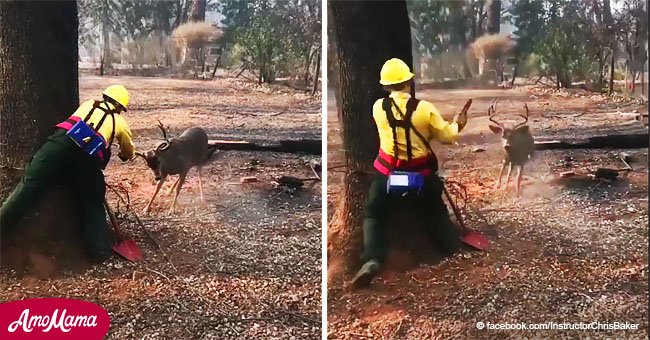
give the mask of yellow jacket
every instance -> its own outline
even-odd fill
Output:
[[[132,159],[135,155],[135,146],[132,139],[132,134],[126,121],[121,114],[114,114],[113,116],[115,120],[115,129],[114,140],[117,140],[120,148],[120,156],[126,159]],[[111,143],[110,138],[113,127],[113,123],[110,117],[106,117],[98,132],[103,136],[107,143]],[[79,117],[83,120],[93,108],[94,100],[89,100],[82,103],[73,115]],[[99,122],[104,114],[104,111],[98,108],[93,113],[87,123],[97,127]],[[114,109],[112,104],[104,102],[99,106],[108,109]]]
[[[435,106],[431,103],[421,99],[411,118],[411,123],[426,140],[429,141],[435,138],[444,143],[453,143],[458,135],[458,125],[454,122],[450,123],[444,120]],[[395,157],[393,133],[382,105],[383,98],[376,101],[373,106],[373,117],[377,126],[380,140],[380,147],[383,152]],[[426,146],[418,136],[410,129],[410,138],[413,158],[418,158],[428,156],[428,150]],[[404,92],[395,91],[390,94],[403,114],[406,114],[406,105],[407,101],[411,96]],[[396,131],[400,159],[406,159],[406,137],[404,129],[398,128]],[[399,112],[393,106],[393,113],[396,119],[401,120]]]

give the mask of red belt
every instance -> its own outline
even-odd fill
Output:
[[[402,159],[397,159],[393,156],[386,153],[380,149],[377,157],[374,162],[374,168],[381,173],[387,176],[391,170],[409,171],[418,172],[425,176],[430,175],[432,171],[431,166],[431,157],[427,156],[413,159],[410,162]]]

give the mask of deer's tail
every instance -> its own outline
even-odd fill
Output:
[[[218,146],[216,145],[208,145],[207,151],[204,159],[202,163],[204,163],[208,161],[214,154],[218,149]]]

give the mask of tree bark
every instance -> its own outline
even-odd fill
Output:
[[[172,61],[171,57],[170,48],[165,44],[164,37],[171,35],[170,16],[170,3],[165,1],[161,1],[157,3],[158,9],[158,19],[159,41],[160,46],[164,51],[164,66],[169,67],[172,65]]]
[[[53,131],[55,124],[63,120],[77,108],[79,102],[78,95],[78,29],[77,6],[75,1],[42,2],[38,1],[1,1],[0,7],[0,76],[0,202],[5,199],[21,177],[24,168],[35,152]]]
[[[321,54],[320,49],[317,53],[316,64],[316,69],[314,74],[314,78],[313,87],[311,93],[313,95],[317,92],[318,88],[320,72],[321,56]]]
[[[190,21],[195,22],[200,22],[205,21],[205,13],[207,4],[207,0],[192,0],[191,8],[190,13]],[[204,73],[205,71],[205,54],[203,50],[203,46],[198,46],[196,47],[192,47],[192,51],[196,61],[195,70],[197,65],[201,67],[201,72]],[[195,75],[196,77],[196,70]]]
[[[474,10],[475,0],[471,0],[469,5],[468,8],[468,15],[471,19],[471,41],[474,41],[477,37],[477,30],[476,26],[477,22],[476,15],[476,11]]]
[[[312,59],[313,57],[316,53],[317,52],[310,47],[306,52],[304,55],[305,55],[305,67],[303,77],[303,82],[306,88],[310,84],[309,80],[310,72],[313,60]]]
[[[206,0],[194,0],[192,1],[190,19],[192,21],[205,21],[205,17],[207,2]]]
[[[23,174],[23,170],[35,152],[54,130],[54,125],[64,119],[78,107],[78,24],[77,5],[75,1],[0,1],[0,202],[4,202]],[[54,185],[42,195],[38,201],[33,202],[32,209],[21,222],[20,231],[2,235],[0,250],[1,265],[22,272],[28,267],[36,277],[45,278],[55,274],[59,265],[79,267],[86,265],[86,254],[81,237],[80,225],[66,191],[58,185]]]
[[[483,28],[484,20],[484,10],[485,0],[479,0],[480,2],[480,6],[479,10],[477,14],[478,16],[478,20],[476,28],[476,34],[473,39],[475,39],[483,35],[484,31],[484,26]]]
[[[492,0],[487,10],[487,34],[498,34],[500,30],[501,0]],[[488,72],[484,72],[486,77],[490,77],[494,74],[493,70],[498,73],[494,76],[498,77],[492,80],[498,81],[499,72],[502,77],[502,72],[499,71],[497,65],[498,62],[495,56],[488,56],[487,64]]]
[[[103,7],[102,20],[102,39],[103,45],[102,49],[103,59],[103,65],[101,74],[103,77],[103,69],[105,68],[109,69],[112,67],[112,63],[110,51],[110,34],[108,24],[108,7],[106,3]]]
[[[510,86],[513,87],[515,82],[516,75],[517,75],[518,68],[518,64],[519,63],[515,64],[512,77]]]
[[[613,42],[612,44],[612,48],[613,48],[610,54],[610,60],[611,58],[610,65],[610,69],[609,84],[608,95],[612,95],[613,91],[614,83],[614,79],[615,59],[615,48]]]
[[[607,27],[608,38],[610,39],[610,51],[611,49],[610,58],[610,69],[609,86],[608,93],[610,96],[613,92],[614,80],[614,72],[616,56],[616,32],[614,28],[614,22],[611,11],[610,0],[603,0],[603,18]]]
[[[384,62],[391,58],[399,58],[412,65],[411,36],[406,1],[384,1],[380,2],[360,1],[333,1],[328,4],[331,11],[337,50],[339,97],[338,107],[343,131],[343,149],[346,150],[345,159],[349,172],[346,176],[340,204],[333,220],[328,229],[328,262],[341,261],[344,269],[340,274],[347,273],[358,264],[359,255],[362,249],[361,228],[366,195],[369,183],[368,178],[364,174],[372,170],[372,164],[378,150],[378,136],[371,113],[374,101],[386,95],[379,83],[379,73]],[[331,280],[338,280],[340,276],[332,272]]]
[[[220,52],[218,57],[217,58],[215,62],[215,64],[214,68],[212,72],[211,79],[214,79],[220,62],[220,60],[223,54],[224,53]]]

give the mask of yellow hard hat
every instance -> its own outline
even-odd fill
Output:
[[[112,85],[107,87],[102,94],[112,99],[119,104],[124,107],[125,111],[127,109],[129,102],[129,94],[126,88],[122,85]]]
[[[408,66],[405,62],[401,60],[396,58],[391,59],[386,61],[383,66],[380,73],[380,84],[385,85],[390,85],[402,83],[407,81],[413,78],[414,74],[410,70]]]

